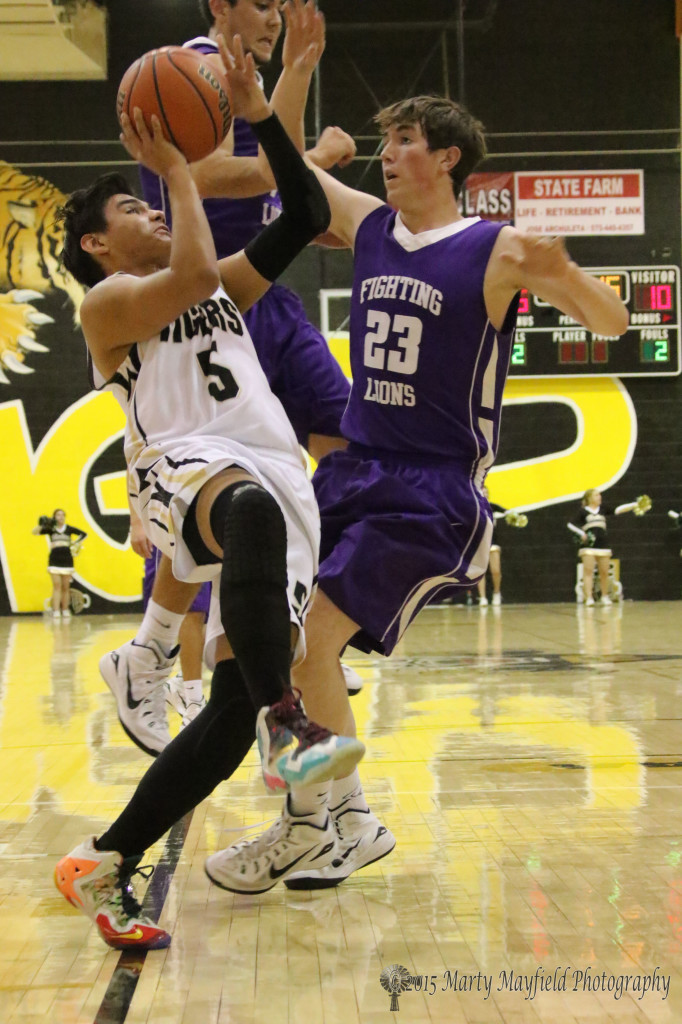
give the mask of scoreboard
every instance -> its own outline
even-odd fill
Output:
[[[630,318],[629,327],[625,335],[612,337],[594,334],[547,303],[523,290],[520,297],[516,332],[511,357],[510,376],[525,377],[586,376],[669,376],[681,374],[682,366],[680,351],[680,268],[671,266],[657,266],[582,268],[615,290],[628,309]]]
[[[673,265],[582,268],[615,290],[629,310],[629,328],[623,336],[601,336],[593,333],[571,318],[525,290],[521,291],[509,373],[512,377],[603,376],[633,377],[638,376],[676,376],[682,371],[681,334],[680,268]],[[331,343],[343,341],[347,349],[350,288],[320,290],[320,315],[322,332]]]

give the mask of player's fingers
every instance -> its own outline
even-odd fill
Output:
[[[301,27],[303,16],[303,4],[297,0],[288,0],[283,9],[287,32],[295,31]]]
[[[235,62],[235,66],[237,70],[243,70],[245,65],[245,57],[243,43],[240,35],[236,34],[232,40],[231,49]]]
[[[224,36],[221,32],[217,37],[217,39],[220,55],[226,70],[229,70],[233,68],[235,64],[233,54],[231,53]]]
[[[157,115],[153,114],[151,116],[151,132],[154,142],[159,141],[164,138],[160,120]]]
[[[150,134],[146,125],[142,111],[139,107],[135,107],[133,111],[133,118],[135,130],[139,138],[144,141],[150,139]]]
[[[130,144],[131,142],[135,140],[136,136],[129,117],[123,112],[120,117],[121,132],[119,136],[124,145]]]

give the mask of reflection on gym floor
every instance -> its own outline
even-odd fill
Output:
[[[371,806],[399,839],[395,852],[333,890],[305,893],[277,887],[260,897],[233,896],[212,887],[202,870],[205,855],[239,838],[239,830],[274,818],[280,802],[262,788],[254,750],[236,775],[193,813],[182,843],[160,920],[174,935],[170,949],[135,957],[107,950],[87,920],[66,904],[51,884],[54,862],[85,836],[102,830],[124,803],[150,761],[125,738],[96,666],[101,655],[130,636],[136,622],[122,617],[78,617],[60,622],[34,617],[0,620],[4,654],[0,673],[0,1019],[5,1024],[92,1024],[96,1022],[372,1024],[388,1020],[392,996],[398,1000],[397,1021],[486,1024],[679,1021],[682,1010],[682,819],[678,775],[682,768],[682,648],[679,643],[679,603],[624,604],[608,608],[561,605],[478,609],[456,606],[426,609],[391,659],[349,658],[366,683],[352,704],[369,751],[360,771]],[[162,841],[148,858],[155,863],[168,847]]]

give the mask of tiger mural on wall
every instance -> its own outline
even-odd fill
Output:
[[[28,175],[4,161],[0,161],[0,384],[10,383],[6,370],[18,373],[32,373],[35,369],[26,362],[28,355],[47,351],[36,339],[37,328],[54,320],[35,307],[34,303],[53,290],[63,290],[72,304],[74,321],[77,322],[79,306],[86,292],[60,265],[59,258],[63,242],[63,228],[59,219],[59,209],[66,197],[59,189],[44,178]]]

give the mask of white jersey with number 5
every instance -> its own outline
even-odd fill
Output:
[[[279,401],[273,396],[256,355],[250,335],[236,306],[221,288],[211,298],[188,310],[151,340],[133,346],[126,360],[106,386],[114,392],[129,417],[126,435],[126,460],[133,462],[142,448],[195,434],[224,436],[245,445],[278,450],[300,461],[301,456],[294,433]]]
[[[249,333],[235,305],[221,288],[209,299],[193,307],[151,339],[135,345],[111,379],[106,381],[94,370],[95,386],[112,390],[126,412],[125,453],[129,469],[130,495],[151,541],[172,559],[176,578],[194,581],[214,578],[220,565],[197,566],[182,538],[182,523],[194,497],[207,480],[223,469],[238,465],[253,475],[275,496],[285,516],[290,554],[288,565],[292,607],[300,620],[311,595],[319,545],[319,515],[296,436],[278,399],[272,393],[257,357]]]

